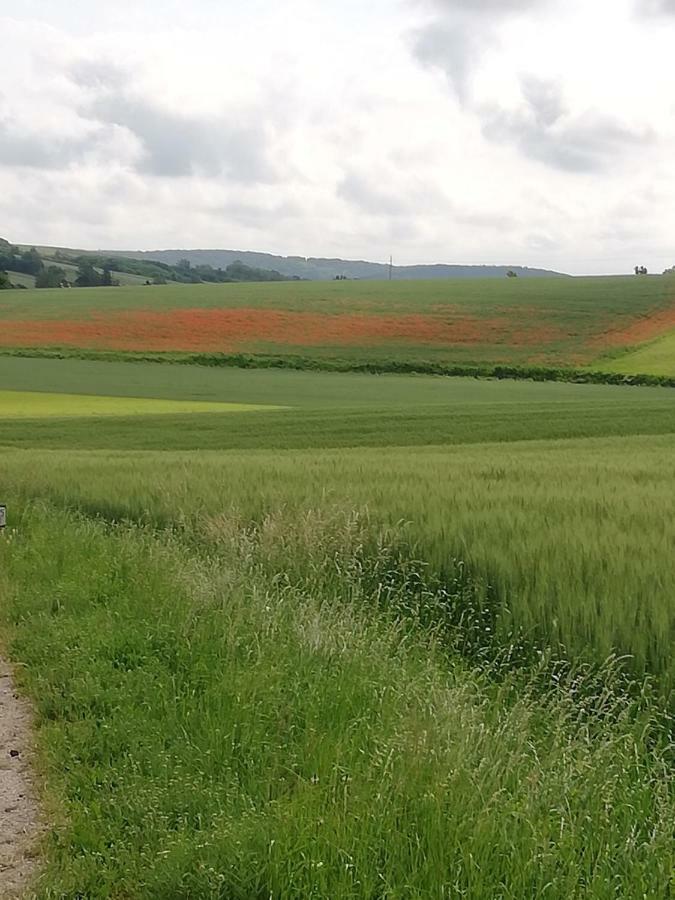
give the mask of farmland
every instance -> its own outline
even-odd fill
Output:
[[[612,360],[605,361],[603,367],[606,371],[630,375],[635,373],[648,372],[656,375],[671,376],[675,375],[675,330],[671,330],[660,337],[626,353]]]
[[[145,416],[149,415],[211,413],[218,414],[237,412],[261,411],[276,408],[243,404],[198,402],[100,396],[71,394],[5,391],[0,391],[0,419],[69,418]]]
[[[94,352],[231,354],[245,353],[257,356],[301,357],[319,362],[380,363],[500,364],[556,366],[602,366],[602,358],[657,338],[675,324],[675,295],[672,278],[524,279],[480,279],[426,282],[357,282],[203,285],[129,286],[103,292],[96,289],[22,291],[3,298],[0,307],[0,349],[47,348]]]
[[[666,388],[221,367],[136,361],[0,357],[0,501],[9,505],[9,526],[0,544],[0,637],[36,713],[37,764],[44,804],[54,822],[42,842],[37,897],[270,897],[661,897],[672,888],[672,740],[675,429],[675,394]],[[562,308],[547,290],[516,285],[549,323],[570,315],[578,323],[556,352],[619,333],[603,317],[632,329],[669,303],[658,279],[620,280]],[[356,285],[305,285],[195,287],[194,310],[227,309],[351,317]],[[3,304],[3,322],[87,322],[131,314],[133,288],[112,291],[22,292]],[[393,286],[393,298],[364,283],[370,318],[433,317],[445,286]],[[143,315],[186,314],[184,287],[147,288]],[[429,353],[434,347],[391,334],[384,345],[339,345],[339,353]],[[492,321],[514,308],[501,282],[493,295],[470,286],[472,306]],[[520,345],[505,344],[504,355],[526,358],[520,323]],[[303,354],[337,350],[303,345]]]

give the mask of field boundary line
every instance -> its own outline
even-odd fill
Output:
[[[453,364],[402,360],[366,361],[294,356],[277,356],[249,354],[166,353],[32,348],[14,349],[0,348],[0,357],[85,360],[104,362],[127,362],[189,365],[218,368],[261,369],[283,369],[299,371],[332,372],[371,374],[429,375],[447,377],[464,377],[491,380],[513,380],[675,388],[675,377],[649,374],[626,374],[585,368],[505,365]]]

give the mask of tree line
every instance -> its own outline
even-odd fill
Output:
[[[144,279],[147,285],[167,284],[171,282],[192,284],[199,283],[227,283],[293,281],[302,280],[297,276],[285,276],[275,270],[270,270],[249,266],[237,260],[224,268],[204,264],[193,266],[188,259],[180,260],[176,265],[101,254],[69,254],[59,250],[55,251],[53,257],[46,258],[35,248],[21,249],[0,238],[0,289],[26,287],[22,284],[12,284],[8,271],[34,277],[36,288],[113,287],[119,285],[119,279],[114,276],[120,273],[137,276]],[[76,275],[72,274],[72,268],[76,266]]]

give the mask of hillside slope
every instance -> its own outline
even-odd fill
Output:
[[[603,371],[620,374],[631,375],[647,373],[665,377],[675,377],[675,328],[658,338],[629,351],[615,358],[603,361],[600,367]]]
[[[104,289],[5,291],[0,299],[0,349],[17,349],[209,356],[245,355],[253,361],[274,361],[275,365],[316,365],[343,368],[373,367],[380,371],[438,371],[457,366],[598,367],[607,361],[671,331],[675,313],[671,278],[467,279],[395,282],[367,281],[145,285]]]
[[[113,251],[109,254],[132,258],[154,260],[175,265],[182,259],[188,259],[192,265],[207,264],[216,267],[226,266],[238,260],[248,265],[276,270],[285,275],[311,280],[331,280],[338,276],[361,279],[387,279],[389,275],[389,265],[357,260],[345,260],[338,258],[307,258],[299,256],[287,257],[261,252],[221,249],[168,249],[152,251]],[[540,269],[516,266],[435,264],[430,265],[392,266],[392,277],[396,280],[421,280],[425,279],[505,277],[510,268],[520,277],[563,277],[561,273]]]

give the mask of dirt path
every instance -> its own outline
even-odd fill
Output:
[[[39,831],[39,811],[31,781],[29,759],[32,747],[31,718],[28,705],[15,694],[11,670],[0,656],[0,899],[18,897],[34,872],[36,865],[34,850],[35,841]]]

